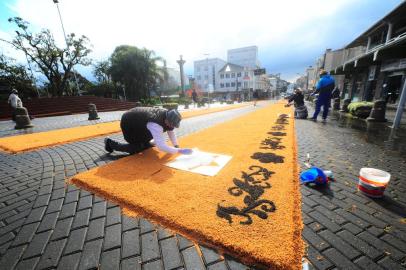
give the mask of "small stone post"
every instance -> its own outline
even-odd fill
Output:
[[[24,107],[17,107],[15,110],[16,120],[16,124],[15,129],[21,129],[30,128],[34,126],[31,123],[30,117],[29,117],[27,109]]]
[[[375,101],[374,105],[368,118],[367,117],[367,121],[380,122],[385,122],[388,120],[385,118],[386,108],[386,102],[383,100],[378,100],[376,101]]]
[[[97,120],[101,118],[98,115],[97,109],[95,104],[90,103],[88,106],[89,106],[89,115],[88,120]]]

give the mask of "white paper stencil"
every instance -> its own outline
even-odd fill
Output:
[[[182,170],[209,176],[214,176],[230,161],[232,157],[230,156],[219,154],[199,151],[196,147],[191,155],[180,155],[174,160],[166,164],[166,166]]]

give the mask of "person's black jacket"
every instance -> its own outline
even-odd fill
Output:
[[[294,101],[294,105],[295,107],[299,107],[304,105],[304,95],[301,93],[296,93],[291,96],[290,96],[288,100],[289,102]]]

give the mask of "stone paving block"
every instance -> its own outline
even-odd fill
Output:
[[[105,231],[105,235],[103,247],[103,250],[109,250],[115,248],[119,248],[121,245],[121,224],[117,224],[112,226],[106,227]]]
[[[379,228],[384,228],[389,225],[387,222],[382,221],[377,218],[374,217],[374,216],[364,212],[361,210],[357,208],[350,212],[357,216],[369,223]]]
[[[222,262],[218,262],[207,267],[207,270],[228,270],[226,265],[224,261],[220,261]]]
[[[404,257],[406,257],[406,243],[400,240],[389,234],[385,234],[379,238],[385,241],[389,244],[394,246],[405,254]]]
[[[101,201],[101,202],[94,203],[92,209],[91,219],[95,219],[97,218],[106,216],[106,203],[105,201]]]
[[[65,188],[61,187],[63,188],[61,188],[54,190],[53,190],[51,198],[51,200],[55,200],[57,199],[64,198],[65,194]]]
[[[69,234],[73,220],[73,217],[62,220],[58,220],[54,230],[52,236],[51,240],[57,240],[63,238],[65,238],[69,236]]]
[[[82,197],[79,199],[78,210],[80,210],[90,208],[92,207],[92,196],[84,196],[86,197]]]
[[[87,209],[80,211],[76,212],[74,219],[73,226],[72,224],[72,229],[80,228],[81,227],[88,226],[91,212],[91,209]]]
[[[123,233],[122,237],[123,241],[122,246],[122,258],[125,258],[137,255],[140,255],[140,243],[139,230],[137,229],[135,230],[127,231]]]
[[[318,205],[319,204],[308,197],[302,197],[302,202],[309,207],[312,208]]]
[[[107,201],[107,207],[108,209],[111,208],[116,207],[119,205],[115,203],[110,201]]]
[[[71,202],[73,203],[65,204],[63,205],[61,210],[60,212],[59,219],[64,219],[69,217],[73,217],[74,216],[76,212],[77,202]]]
[[[11,232],[9,232],[0,237],[0,245],[1,245],[14,239],[15,238],[15,234]],[[14,245],[14,246],[18,245],[18,243]],[[24,235],[24,232],[23,233]]]
[[[52,232],[53,231],[49,231],[41,233],[35,235],[33,239],[28,246],[24,253],[23,258],[24,259],[42,255],[51,236]]]
[[[317,233],[318,232],[322,230],[325,230],[326,228],[324,226],[317,222],[313,222],[313,223],[306,225],[315,232]]]
[[[382,270],[384,269],[369,258],[364,256],[362,256],[354,261],[361,269],[370,270]]]
[[[20,246],[13,248],[8,249],[4,256],[3,255],[0,261],[0,269],[12,269],[16,266],[24,251],[25,251],[26,245],[22,246]]]
[[[141,270],[141,258],[139,257],[132,257],[127,259],[121,260],[121,270]]]
[[[122,229],[123,231],[132,230],[138,228],[139,228],[139,220],[138,218],[134,218],[123,215],[122,216]]]
[[[313,208],[318,211],[335,223],[341,226],[342,225],[347,222],[347,220],[335,212],[324,207],[320,205],[317,206]]]
[[[112,250],[103,252],[101,256],[101,261],[100,270],[120,270],[120,249],[114,249]]]
[[[351,260],[361,255],[361,253],[342,240],[339,236],[338,238],[333,232],[326,230],[319,233],[320,237],[321,236],[330,243],[330,245],[337,249],[337,250]]]
[[[154,260],[156,261],[149,262],[143,265],[142,269],[145,270],[163,270],[162,261],[160,260]]]
[[[46,208],[44,205],[43,207],[37,208],[32,210],[27,218],[26,217],[25,224],[33,223],[41,221],[42,218],[45,212]]]
[[[308,215],[327,228],[333,232],[336,232],[340,230],[341,229],[339,225],[335,223],[328,218],[326,217],[316,210],[310,213],[308,213]]]
[[[8,232],[12,232],[19,228],[23,225],[24,221],[24,219],[20,219],[16,221],[10,224],[9,224],[1,229],[1,233],[3,234],[7,234]]]
[[[313,266],[317,269],[330,269],[334,266],[333,265],[326,257],[321,254],[312,246],[308,246],[307,249],[307,258]]]
[[[34,270],[40,259],[39,257],[29,259],[20,261],[17,265],[15,269],[18,270]]]
[[[341,269],[358,269],[358,267],[352,262],[334,248],[330,248],[322,252],[322,254],[335,264],[335,265]]]
[[[37,268],[39,269],[43,269],[54,268],[58,265],[59,260],[62,254],[63,248],[64,248],[66,243],[66,239],[62,239],[57,241],[51,242],[47,246],[45,251],[41,258]]]
[[[99,267],[100,257],[102,246],[103,239],[93,241],[89,242],[88,241],[85,245],[79,265],[79,270],[85,270]]]
[[[87,227],[79,229],[75,230],[74,230],[70,232],[68,240],[66,247],[64,251],[64,255],[70,254],[71,253],[75,253],[83,250],[83,246],[85,241],[85,237],[87,232]]]
[[[155,228],[154,224],[153,224],[147,220],[143,218],[141,218],[140,221],[141,234],[147,233],[155,230]]]
[[[305,225],[307,225],[315,221],[314,220],[314,219],[311,218],[306,214],[302,212],[302,220]]]
[[[341,209],[338,209],[334,211],[339,214],[339,215],[343,217],[357,226],[362,228],[364,229],[369,226],[369,224],[363,220],[345,210]]]
[[[379,265],[385,269],[392,270],[397,269],[401,269],[402,266],[398,265],[400,264],[394,261],[388,257],[386,257],[377,262]],[[403,265],[403,269],[405,268]]]
[[[194,245],[193,242],[192,242],[181,235],[177,234],[176,236],[178,240],[179,244],[179,249],[181,250],[185,249],[189,247],[192,247]]]
[[[320,205],[330,210],[334,210],[339,207],[338,206],[334,204],[329,200],[319,196],[315,195],[312,195],[308,197]]]
[[[106,226],[108,226],[116,224],[121,223],[121,211],[119,207],[113,207],[115,208],[111,208],[107,209],[106,220]]]
[[[79,190],[74,190],[76,191],[67,192],[65,196],[65,199],[64,204],[67,204],[73,202],[77,202],[79,199]]]
[[[89,228],[86,239],[87,241],[92,240],[99,238],[102,238],[104,235],[104,231],[105,225],[104,227],[105,222],[105,218],[99,218],[97,219],[91,220],[89,224]]]
[[[70,270],[77,269],[81,257],[81,253],[76,253],[74,254],[68,255],[61,258],[60,262],[58,264],[57,269],[60,270]]]
[[[330,246],[328,242],[323,239],[307,227],[304,227],[302,234],[303,238],[307,240],[310,243],[318,250],[321,251],[329,247]]]
[[[51,194],[47,194],[39,196],[38,196],[36,200],[35,201],[33,208],[37,208],[43,206],[47,206],[50,200]]]
[[[215,250],[202,246],[199,245],[200,250],[203,256],[205,264],[208,265],[213,263],[214,262],[221,260],[221,258],[220,256]]]
[[[158,242],[157,234],[154,230],[152,232],[141,235],[141,256],[143,263],[146,262],[156,259],[160,257],[160,252]]]
[[[375,260],[376,259],[383,255],[383,252],[376,249],[364,241],[349,232],[345,230],[344,230],[336,234],[341,238],[351,245],[361,251],[366,255],[371,258]]]
[[[59,199],[50,201],[48,206],[46,212],[47,213],[59,212],[62,208],[63,202],[63,198],[61,198]]]
[[[24,219],[25,218],[31,214],[32,209],[27,209],[29,210],[25,210],[17,214],[15,214],[9,217],[4,220],[5,222],[5,223],[9,224],[20,219]]]
[[[377,238],[368,232],[364,231],[363,232],[357,235],[357,237],[358,237],[371,245],[377,249],[382,251],[386,254],[392,257],[396,260],[401,260],[404,256],[405,258],[405,254],[400,251],[393,246],[388,244],[385,242]]]
[[[183,265],[180,253],[177,245],[177,241],[175,237],[171,237],[161,241],[160,242],[162,257],[165,270],[169,270],[177,268],[182,266]]]
[[[45,215],[42,220],[39,227],[37,232],[41,232],[49,230],[55,228],[59,214],[58,212],[53,212],[55,213],[47,214]]]
[[[174,236],[174,233],[168,229],[165,229],[161,227],[158,227],[158,240],[160,240],[172,237]]]
[[[345,229],[355,235],[359,234],[362,230],[362,229],[350,222],[345,224],[341,227],[344,229]]]
[[[181,252],[184,260],[185,266],[185,267],[187,270],[191,269],[196,270],[205,270],[205,267],[200,256],[199,255],[195,247],[194,246],[184,250]]]
[[[103,198],[96,195],[94,195],[94,203],[102,202],[106,202],[105,201]]]
[[[33,223],[26,225],[24,225],[18,233],[14,240],[12,244],[12,246],[16,246],[24,244],[28,244],[33,238],[36,231],[39,225],[39,222],[35,223]],[[14,238],[14,235],[11,233],[13,237],[10,240]]]

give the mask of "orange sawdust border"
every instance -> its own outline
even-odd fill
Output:
[[[284,246],[288,251],[272,249],[273,258],[260,256],[264,254],[258,254],[256,243],[249,243],[254,246],[244,251],[245,244],[238,247],[232,245],[234,239],[225,239],[216,235],[207,235],[207,231],[213,233],[213,228],[197,227],[191,227],[190,224],[195,224],[194,220],[191,221],[189,217],[184,220],[188,222],[189,227],[173,217],[177,217],[177,214],[169,213],[164,216],[158,212],[156,207],[149,205],[148,201],[154,200],[153,196],[147,200],[147,209],[145,209],[146,206],[126,200],[128,195],[124,194],[119,197],[121,193],[117,194],[116,190],[125,187],[125,182],[121,188],[121,182],[117,182],[113,189],[107,191],[103,189],[103,186],[109,185],[113,187],[109,177],[113,176],[125,181],[125,175],[117,175],[113,174],[100,179],[102,182],[97,186],[90,184],[86,180],[93,181],[92,176],[96,171],[96,178],[101,178],[97,175],[97,171],[103,172],[103,167],[108,166],[104,170],[113,173],[110,167],[115,165],[112,163],[119,164],[120,160],[98,168],[93,169],[87,172],[79,174],[71,179],[71,183],[91,191],[102,197],[106,198],[113,201],[121,206],[125,214],[132,216],[136,215],[142,216],[169,228],[210,247],[214,248],[225,254],[229,254],[240,259],[242,262],[260,267],[264,267],[264,265],[272,266],[272,269],[300,269],[302,257],[304,252],[304,247],[301,235],[303,225],[301,217],[301,197],[299,187],[297,156],[297,148],[293,116],[290,119],[288,136],[293,136],[289,142],[291,144],[291,154],[288,154],[289,159],[286,164],[291,164],[292,171],[288,172],[287,186],[275,191],[274,195],[282,192],[284,197],[291,195],[293,199],[280,201],[281,197],[278,200],[281,205],[288,203],[287,208],[278,215],[283,219],[279,221],[272,221],[271,218],[263,223],[257,218],[255,222],[269,227],[255,229],[257,235],[254,239],[258,239],[258,236],[262,236],[271,237],[268,233],[262,230],[271,229],[279,229],[284,232],[274,232],[279,236],[276,243],[269,245],[270,242],[264,242],[268,243],[267,248],[273,246]],[[171,170],[154,165],[158,160],[154,159],[154,150],[151,149],[137,156],[133,156],[121,159],[121,165],[115,169],[120,171],[122,165],[127,166],[133,164],[132,162],[137,161],[142,162],[142,158],[148,159],[153,158],[150,162],[143,165],[146,171],[150,170],[150,174],[146,174],[144,179],[141,175],[145,172],[135,171],[138,175],[129,174],[134,177],[138,177],[138,181],[134,178],[129,184],[134,185],[140,184],[136,189],[146,189],[144,181],[150,181],[153,183],[160,180],[171,181],[175,180],[179,183],[185,185],[185,172],[174,171],[175,176],[171,179],[159,177],[155,179],[151,179],[151,169],[156,170],[159,168],[158,172],[152,174],[158,174],[161,169],[166,171]],[[280,177],[275,180],[277,184],[283,185],[285,180],[283,176],[285,176],[283,169],[284,164],[272,165],[271,170],[275,170],[277,175],[273,177]],[[196,187],[196,191],[206,191],[198,184],[207,186],[207,182],[201,182],[210,178],[200,176],[192,177],[197,179],[199,184],[193,183],[194,187]],[[187,141],[188,137],[198,138],[200,133],[207,137],[207,133],[215,132],[214,127],[206,130],[183,138]],[[246,164],[241,164],[236,162],[231,166],[232,172],[229,167],[227,173],[238,174],[237,169],[239,170],[241,166],[246,166]],[[171,194],[171,196],[160,202],[167,206],[171,199],[176,198],[180,199],[179,194]],[[282,236],[286,236],[292,239],[288,244],[279,244]],[[235,227],[230,225],[234,231],[229,235],[234,235],[240,232],[248,233],[245,228],[240,228],[237,232]],[[148,192],[153,193],[157,187],[150,188],[148,185]],[[286,224],[287,228],[278,227],[274,227],[278,224]],[[221,233],[222,229],[215,226],[215,232]],[[218,184],[227,186],[231,180]],[[289,153],[289,149],[287,148],[282,152]],[[289,257],[285,256],[285,252],[289,252]],[[187,212],[187,207],[180,212]],[[192,204],[185,206],[189,207],[194,205],[192,201]],[[129,190],[126,192],[133,192],[136,190]],[[175,202],[186,200],[183,197],[182,199]],[[199,225],[204,225],[208,222],[202,224],[200,221]],[[221,126],[229,122],[218,125]],[[286,212],[288,208],[291,212]],[[210,218],[203,215],[206,219]],[[265,251],[263,247],[261,252]],[[234,158],[238,161],[237,156]],[[146,192],[140,191],[141,194]],[[187,181],[191,181],[188,177]],[[163,188],[165,188],[164,183],[163,184]],[[240,149],[243,151],[246,149]],[[134,196],[139,193],[137,192]],[[256,147],[255,149],[260,149]],[[265,255],[270,256],[270,254]]]
[[[0,150],[14,154],[57,145],[77,141],[84,140],[100,136],[112,134],[120,132],[120,121],[113,121],[111,122],[102,123],[91,125],[81,126],[70,128],[53,130],[49,131],[27,134],[13,136],[0,138]],[[245,103],[246,104],[239,104],[223,107],[202,109],[190,111],[185,111],[181,112],[183,118],[185,119],[202,115],[244,107],[250,105]]]

